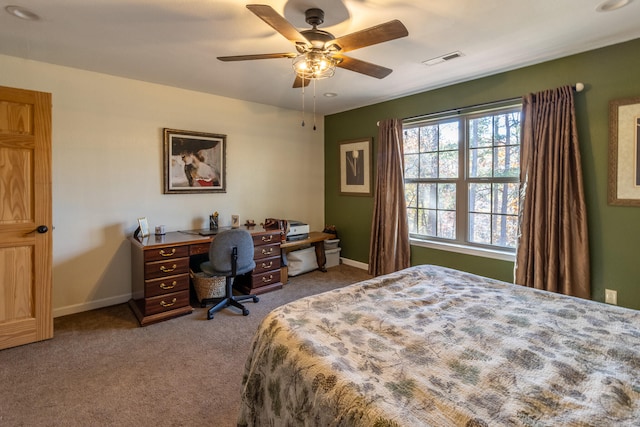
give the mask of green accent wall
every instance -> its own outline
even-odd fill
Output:
[[[588,214],[591,271],[592,300],[604,301],[605,288],[617,290],[619,305],[640,310],[640,207],[611,206],[607,204],[609,100],[640,97],[640,38],[631,41],[519,69],[445,87],[325,117],[325,222],[336,226],[342,247],[341,256],[359,262],[368,263],[373,197],[340,196],[339,191],[339,142],[365,137],[373,137],[373,158],[375,170],[377,146],[377,121],[389,118],[405,118],[521,96],[525,94],[579,82],[585,83],[585,90],[575,95],[577,120]],[[411,263],[442,265],[511,282],[513,278],[513,263],[487,258],[412,246]],[[430,68],[425,67],[424,73],[440,72],[447,73],[447,67],[464,66],[464,58]]]

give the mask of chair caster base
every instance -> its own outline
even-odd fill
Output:
[[[245,316],[248,316],[250,312],[249,311],[248,309],[243,309],[242,313],[244,317]]]
[[[257,296],[253,296],[253,302],[255,303],[259,302],[259,298]]]

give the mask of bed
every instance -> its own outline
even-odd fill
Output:
[[[439,426],[640,426],[640,312],[615,306],[527,288],[437,266],[422,265],[296,301],[275,309],[263,320],[255,336],[245,369],[238,426]]]

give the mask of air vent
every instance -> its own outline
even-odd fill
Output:
[[[427,60],[423,61],[423,65],[424,64],[428,66],[431,66],[455,59],[460,57],[463,56],[461,52],[460,51],[456,51]]]

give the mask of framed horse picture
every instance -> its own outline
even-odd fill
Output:
[[[226,135],[164,128],[164,194],[189,193],[226,193]]]

